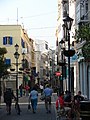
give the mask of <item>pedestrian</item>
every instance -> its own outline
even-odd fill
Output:
[[[29,92],[30,88],[27,84],[25,87],[26,97],[29,96]]]
[[[40,84],[40,86],[41,96],[43,94],[43,90],[44,88],[42,84]]]
[[[52,87],[51,89],[48,83],[43,91],[44,96],[45,94],[45,103],[46,113],[51,113],[51,97],[53,92]]]
[[[20,93],[20,97],[22,97],[23,90],[23,86],[22,83],[19,87]]]
[[[38,98],[38,92],[35,86],[34,86],[31,91],[30,93],[29,100],[30,102],[31,100],[31,104],[33,113],[36,113],[37,106]]]
[[[66,106],[69,106],[67,105],[72,103],[70,102],[65,102],[64,99],[64,92],[61,92],[59,95],[59,96],[56,101],[56,108],[58,115],[59,113],[62,114],[60,113],[68,115],[70,110],[71,110],[71,108]]]
[[[80,111],[80,101],[83,101],[84,99],[85,98],[81,95],[81,91],[78,91],[77,95],[74,96],[74,104],[76,108],[78,111],[79,113]]]
[[[77,120],[81,119],[80,118],[80,101],[83,101],[84,99],[85,98],[81,95],[81,91],[78,91],[77,95],[73,96],[72,103],[71,110],[69,114],[70,115],[69,118],[77,118]]]
[[[13,97],[15,99],[17,98],[15,97],[11,88],[6,88],[6,91],[4,93],[4,101],[6,104],[6,108],[7,114],[11,114],[11,106]]]
[[[56,101],[56,109],[58,109],[59,105],[60,102],[60,108],[63,109],[65,109],[63,108],[69,104],[69,102],[65,102],[64,97],[64,92],[61,92],[59,95],[59,96]],[[58,101],[59,99],[59,103]]]
[[[64,101],[70,103],[72,100],[71,92],[67,90],[66,89],[64,97]],[[71,107],[71,104],[68,104],[68,107]]]
[[[79,102],[84,100],[84,98],[81,94],[81,91],[78,91],[77,95],[74,96],[74,101]]]

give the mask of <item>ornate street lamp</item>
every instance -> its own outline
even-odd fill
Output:
[[[75,53],[75,51],[74,50],[70,50],[70,35],[69,31],[71,30],[72,22],[73,24],[73,19],[68,16],[63,19],[65,26],[67,30],[67,34],[68,40],[67,38],[68,42],[68,50],[65,50],[64,53],[65,56],[68,57],[68,88],[70,92],[71,90],[71,86],[70,73],[70,57],[74,55]]]
[[[60,42],[59,43],[59,44],[61,47],[61,61],[58,62],[58,65],[62,67],[62,78],[60,82],[61,86],[61,91],[63,91],[63,83],[64,71],[64,67],[66,63],[65,62],[63,54],[64,55],[63,53],[65,48],[64,49],[63,44],[65,44],[65,42],[62,38]]]
[[[15,50],[18,51],[19,47],[19,45],[17,43],[15,46]]]
[[[68,16],[63,19],[65,26],[67,30],[71,30],[72,22],[73,24],[73,19]]]
[[[16,43],[15,47],[16,53],[15,51],[14,56],[16,60],[16,105],[18,114],[20,114],[20,108],[18,102],[18,61],[20,54],[18,52],[19,47]]]
[[[62,38],[61,41],[60,40],[59,44],[64,44],[65,42]]]
[[[24,85],[24,75],[25,63],[25,53],[23,51],[22,56],[23,57],[22,61],[23,73],[23,86],[27,85],[26,84],[26,82]]]

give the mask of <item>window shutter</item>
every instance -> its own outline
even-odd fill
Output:
[[[10,37],[10,45],[12,45],[12,41],[13,43],[12,38],[12,37]]]
[[[22,38],[21,37],[21,43],[23,49],[24,47],[24,42]]]
[[[3,37],[3,45],[6,45],[6,37]]]

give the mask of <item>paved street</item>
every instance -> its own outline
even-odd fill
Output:
[[[47,114],[45,109],[44,102],[39,99],[37,108],[37,112],[34,114],[33,115],[31,108],[29,111],[28,108],[28,98],[26,97],[25,96],[19,99],[21,111],[21,115],[17,115],[14,107],[14,103],[12,106],[12,111],[11,115],[8,115],[6,114],[5,105],[6,104],[2,103],[0,111],[0,120],[48,120],[46,119],[51,120],[56,120],[55,104],[55,99],[57,98],[56,94],[53,94],[52,101],[52,109],[51,114],[49,114],[51,113]],[[39,96],[40,98],[40,95]]]

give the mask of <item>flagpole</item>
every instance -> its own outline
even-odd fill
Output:
[[[18,7],[17,9],[17,26],[18,24]]]

